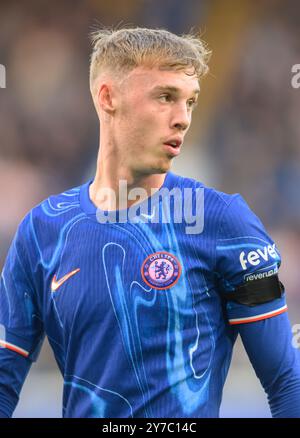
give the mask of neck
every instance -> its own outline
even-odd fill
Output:
[[[89,189],[90,198],[95,205],[103,210],[113,210],[127,208],[136,203],[142,201],[153,194],[162,187],[166,175],[165,173],[157,174],[145,174],[135,171],[124,165],[118,165],[118,158],[113,154],[109,156],[103,157],[100,147],[96,172],[94,180]],[[128,193],[133,190],[130,195],[132,199],[128,199]]]

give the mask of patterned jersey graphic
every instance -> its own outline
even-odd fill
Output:
[[[160,203],[162,221],[158,223],[122,223],[100,224],[97,220],[96,208],[89,199],[89,182],[82,186],[49,198],[31,211],[22,222],[11,246],[1,278],[0,292],[0,322],[5,328],[5,339],[1,339],[1,346],[18,352],[32,361],[36,360],[44,337],[47,336],[64,379],[63,417],[218,417],[222,390],[229,366],[236,335],[229,321],[261,317],[271,317],[285,306],[284,298],[251,308],[231,302],[226,305],[226,318],[222,310],[222,294],[232,290],[251,275],[261,275],[280,266],[280,256],[272,240],[240,196],[223,194],[205,187],[205,207],[204,228],[201,234],[188,235],[184,232],[186,224],[166,220],[164,209]],[[180,177],[168,172],[163,188],[186,187],[194,189],[204,185],[196,181]],[[169,217],[173,217],[172,205]]]

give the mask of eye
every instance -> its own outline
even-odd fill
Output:
[[[189,99],[187,103],[188,108],[190,109],[194,109],[197,105],[197,100],[193,98],[194,99]]]
[[[159,100],[163,102],[169,102],[173,99],[171,99],[171,95],[166,93],[164,94],[163,94],[159,96]]]

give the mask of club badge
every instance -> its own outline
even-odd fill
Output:
[[[176,284],[181,274],[181,267],[179,262],[177,258],[173,255],[167,252],[157,252],[150,255],[144,260],[141,270],[142,277],[146,284],[151,287],[155,289],[161,290],[170,288]]]

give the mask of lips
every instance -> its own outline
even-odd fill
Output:
[[[176,156],[180,154],[180,146],[174,146],[170,144],[166,143],[164,143],[164,148],[168,154],[169,155],[173,156],[172,157]]]
[[[182,139],[177,137],[178,138],[174,137],[169,139],[163,144],[170,146],[174,148],[178,148],[180,147],[182,143]]]
[[[180,151],[180,147],[182,143],[182,139],[178,137],[174,137],[169,139],[164,143],[165,148],[169,155],[174,156],[172,157],[179,155]]]

